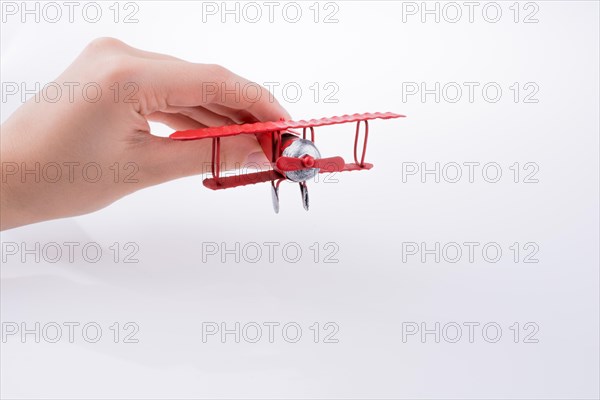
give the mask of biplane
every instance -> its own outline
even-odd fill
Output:
[[[369,130],[368,120],[400,118],[406,116],[389,112],[385,113],[376,112],[308,120],[288,121],[284,120],[212,127],[174,132],[169,137],[174,140],[189,140],[212,139],[211,177],[203,181],[204,186],[213,190],[218,190],[265,182],[271,182],[272,201],[275,212],[279,213],[279,187],[282,182],[288,180],[299,184],[304,208],[309,209],[307,182],[319,173],[370,170],[374,165],[365,162]],[[221,176],[220,165],[220,138],[241,134],[254,134],[271,165],[269,170],[229,176]],[[354,163],[347,163],[339,156],[323,158],[315,143],[315,127],[356,122],[356,129],[354,143]],[[361,127],[361,123],[364,123],[362,150],[359,157],[358,149]],[[307,130],[310,130],[310,139],[307,138]],[[301,128],[303,133],[296,132]]]

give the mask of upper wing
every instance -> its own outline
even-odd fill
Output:
[[[375,112],[377,113],[368,113],[347,115],[316,119],[295,121],[284,121],[260,122],[254,123],[205,128],[192,130],[178,131],[170,135],[170,138],[176,140],[190,140],[219,137],[230,136],[242,134],[250,134],[265,133],[277,131],[284,131],[288,129],[313,127],[377,119],[388,119],[406,117],[402,115],[389,112],[383,113]]]

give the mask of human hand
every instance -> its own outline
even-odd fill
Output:
[[[56,101],[48,96],[32,98],[19,108],[2,126],[1,157],[2,161],[1,230],[41,221],[84,214],[97,210],[134,191],[170,180],[206,172],[206,166],[211,160],[212,140],[177,141],[151,135],[148,121],[158,121],[176,130],[182,130],[247,122],[289,119],[289,115],[267,90],[217,65],[191,63],[169,56],[135,49],[115,39],[101,38],[90,43],[78,57],[55,81],[62,89],[62,96]],[[248,163],[267,162],[255,137],[250,135],[221,138],[221,161],[225,170]],[[239,94],[241,88],[249,85],[261,92],[251,99]],[[75,90],[66,90],[76,84]]]

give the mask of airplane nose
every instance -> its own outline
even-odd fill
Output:
[[[313,168],[316,159],[320,159],[321,155],[319,151],[311,140],[297,138],[292,141],[292,143],[285,147],[281,156],[288,157],[298,158],[302,159],[303,165],[307,168],[305,169],[284,172],[286,178],[295,182],[303,182],[313,178],[320,170],[316,168]]]
[[[302,161],[303,165],[308,168],[312,168],[314,166],[315,162],[314,158],[308,155],[302,159]]]

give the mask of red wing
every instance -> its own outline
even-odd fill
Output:
[[[275,170],[269,170],[255,173],[225,177],[221,177],[217,179],[213,178],[208,178],[203,181],[204,186],[210,189],[215,190],[227,189],[242,186],[271,181],[274,181],[286,178]],[[355,163],[346,164],[339,172],[352,171],[368,170],[372,168],[373,164],[365,163],[362,167]],[[335,172],[330,169],[321,169],[318,173],[328,173]]]
[[[212,127],[193,130],[177,131],[170,135],[170,138],[176,140],[190,140],[219,137],[230,136],[242,134],[254,134],[278,131],[285,131],[288,129],[312,127],[378,119],[384,119],[401,118],[406,116],[389,112],[385,113],[368,113],[337,116],[328,118],[294,121],[283,121],[261,122],[247,124],[220,126],[222,127]]]
[[[225,189],[248,185],[281,179],[285,179],[278,171],[271,170],[259,172],[218,178],[208,178],[203,181],[204,186],[210,189],[215,190]]]
[[[343,172],[350,171],[354,171],[369,170],[373,168],[373,164],[368,163],[364,163],[364,165],[362,166],[358,165],[360,164],[353,163],[347,163],[349,164],[345,164],[344,168],[340,171]]]
[[[287,128],[287,123],[284,121],[278,121],[276,122],[261,122],[235,125],[236,124],[217,127],[213,127],[191,130],[181,131],[177,131],[171,134],[169,138],[176,140],[192,140],[208,138],[231,136],[242,134],[248,134],[265,133],[277,131],[285,131]]]

